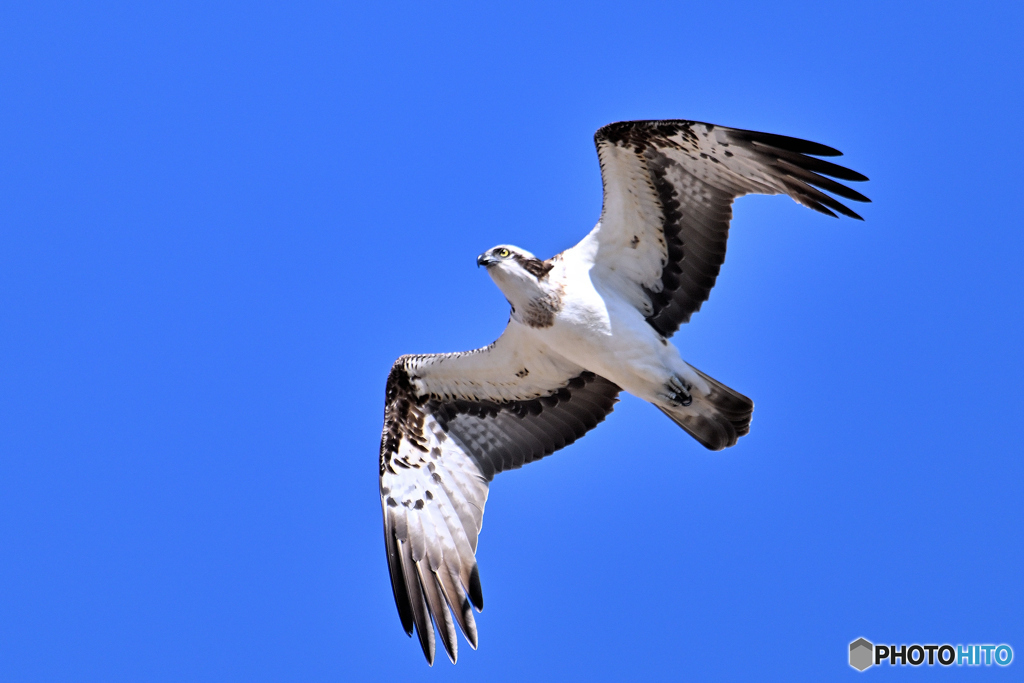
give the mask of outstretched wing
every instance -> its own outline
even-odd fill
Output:
[[[385,415],[380,457],[380,485],[386,547],[393,591],[403,627],[411,637],[414,626],[429,664],[434,662],[434,620],[451,661],[457,660],[457,640],[452,616],[473,648],[477,646],[477,632],[471,605],[482,610],[483,602],[475,554],[489,482],[496,473],[535,461],[575,441],[603,420],[617,400],[618,385],[531,345],[519,324],[511,321],[504,334],[492,346],[465,353],[400,357],[393,366],[387,381]]]
[[[870,199],[826,176],[852,181],[866,181],[865,176],[815,156],[841,156],[837,150],[805,140],[690,121],[625,121],[600,128],[595,136],[604,186],[604,201],[601,219],[593,231],[575,248],[593,255],[595,276],[631,301],[659,333],[669,337],[707,300],[725,256],[733,199],[746,194],[787,194],[801,204],[834,217],[836,212],[861,220],[857,214],[822,190],[856,202]]]

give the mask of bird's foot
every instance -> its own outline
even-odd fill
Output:
[[[665,394],[671,404],[676,407],[685,407],[691,405],[692,402],[691,385],[677,375],[673,375],[665,385]]]

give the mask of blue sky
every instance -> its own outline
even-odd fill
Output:
[[[545,3],[358,6],[338,3],[98,3],[70,6],[38,2],[0,11],[0,678],[22,681],[193,681],[758,679],[827,680],[859,675],[846,664],[848,642],[1007,643],[1024,656],[1024,467],[1022,463],[1024,239],[1019,218],[1024,12],[1018,3]],[[591,135],[603,123],[634,118],[689,118],[818,140],[846,152],[842,162],[870,177],[863,222],[828,219],[781,197],[739,200],[726,265],[708,304],[674,339],[688,361],[756,400],[752,433],[727,452],[708,453],[651,407],[627,396],[599,429],[555,456],[494,480],[478,552],[487,609],[478,616],[480,648],[427,669],[416,642],[404,637],[392,599],[381,534],[377,463],[384,383],[390,364],[401,353],[461,350],[490,343],[505,326],[508,306],[474,258],[494,243],[513,242],[545,257],[572,245],[594,225],[600,210],[600,177]],[[974,673],[1005,679],[1014,672],[993,667]]]

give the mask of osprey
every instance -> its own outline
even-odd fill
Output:
[[[380,454],[380,490],[390,579],[401,622],[409,637],[415,628],[428,663],[433,664],[435,624],[451,662],[457,661],[456,622],[473,649],[478,641],[472,606],[481,611],[483,602],[475,555],[489,483],[496,474],[545,457],[580,438],[609,415],[622,389],[651,403],[709,450],[721,450],[749,432],[753,401],[686,363],[668,339],[707,300],[725,256],[733,200],[745,194],[787,194],[799,203],[831,216],[861,217],[822,190],[863,203],[868,198],[826,176],[849,181],[867,181],[865,176],[817,157],[841,155],[836,149],[809,141],[691,121],[624,121],[603,127],[595,135],[604,191],[602,215],[595,228],[577,245],[545,261],[511,244],[494,247],[477,257],[512,306],[507,328],[492,345],[468,352],[401,356],[387,378],[385,415]]]

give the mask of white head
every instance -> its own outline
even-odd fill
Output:
[[[531,301],[546,294],[545,279],[552,265],[541,260],[526,250],[510,245],[499,245],[478,256],[477,261],[478,266],[486,266],[489,274],[515,309],[524,307]]]

